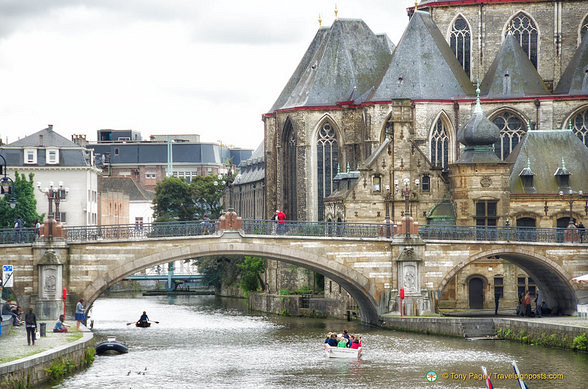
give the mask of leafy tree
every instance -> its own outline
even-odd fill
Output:
[[[12,196],[6,194],[0,202],[0,228],[12,228],[17,217],[20,216],[25,227],[33,227],[35,219],[43,220],[37,212],[37,203],[34,194],[34,173],[30,173],[27,180],[24,174],[20,174],[16,170],[14,182],[14,195],[16,202],[16,207],[12,209],[9,202]]]
[[[265,260],[259,257],[255,257],[245,256],[242,262],[236,265],[241,269],[241,280],[240,285],[242,290],[246,292],[258,290],[258,287],[261,286],[262,291],[265,290],[265,285],[261,277],[261,273],[263,273],[265,269]]]
[[[195,209],[190,190],[190,186],[182,179],[174,177],[168,177],[156,185],[156,194],[153,203],[155,222],[174,221],[182,221],[193,220],[194,216],[194,209]]]
[[[195,205],[196,217],[200,219],[205,213],[212,219],[217,219],[221,215],[223,208],[222,200],[224,192],[228,185],[234,180],[234,174],[229,174],[221,179],[217,176],[212,175],[206,176],[198,176],[192,179],[190,186],[193,200]]]

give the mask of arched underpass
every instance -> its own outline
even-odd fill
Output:
[[[251,244],[247,243],[236,243],[225,246],[214,246],[207,244],[192,243],[188,246],[172,249],[165,252],[164,258],[158,253],[135,259],[130,266],[128,262],[112,270],[101,280],[90,283],[82,294],[87,297],[88,307],[108,288],[128,276],[146,268],[178,260],[212,256],[255,256],[287,263],[305,268],[324,275],[338,283],[355,299],[360,312],[361,320],[367,323],[377,324],[379,315],[378,306],[374,297],[377,291],[370,280],[364,275],[351,268],[307,250],[301,250],[279,246]]]
[[[550,307],[554,313],[568,315],[572,315],[576,310],[577,302],[576,287],[568,282],[569,277],[560,266],[546,257],[519,249],[515,251],[495,250],[484,252],[471,257],[467,262],[461,263],[454,267],[444,278],[439,287],[439,295],[441,295],[448,284],[458,273],[468,265],[480,260],[494,258],[498,258],[503,259],[519,267],[532,277],[535,283],[543,293],[543,297],[548,307]]]

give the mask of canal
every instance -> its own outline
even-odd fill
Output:
[[[481,376],[481,366],[486,366],[490,373],[509,375],[513,372],[511,361],[516,360],[522,373],[537,375],[537,379],[527,380],[529,388],[563,387],[568,388],[585,388],[588,371],[588,354],[501,341],[471,341],[455,338],[420,335],[379,329],[341,320],[296,318],[250,313],[244,300],[206,296],[100,298],[93,306],[94,333],[99,340],[107,336],[113,336],[129,345],[129,354],[110,356],[98,356],[90,368],[64,381],[57,388],[289,388],[486,388]],[[325,359],[322,348],[327,331],[341,332],[344,328],[363,337],[363,357],[357,361]],[[144,309],[152,320],[160,322],[145,329],[126,324],[137,320]],[[495,388],[519,388],[515,379],[491,377]],[[437,372],[438,380],[429,383],[425,377],[429,371]]]

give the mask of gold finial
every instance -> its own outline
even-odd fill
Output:
[[[335,7],[334,12],[335,16],[335,20],[338,20],[338,12],[337,5],[335,2]]]
[[[318,18],[319,26],[319,30],[322,26],[322,19],[320,15],[320,14],[319,12]]]
[[[507,30],[507,34],[512,34],[512,22],[508,24]]]
[[[415,0],[414,11],[416,12],[418,8],[418,0]]]

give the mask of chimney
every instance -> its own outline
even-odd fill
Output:
[[[43,146],[43,135],[39,135],[39,145],[42,146]]]
[[[48,124],[48,129],[49,131],[53,131],[53,125],[52,124]]]

